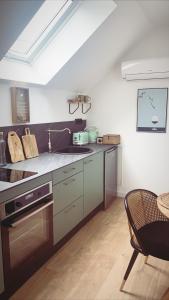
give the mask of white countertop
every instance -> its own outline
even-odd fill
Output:
[[[8,164],[4,167],[6,168],[18,170],[37,172],[38,173],[34,175],[24,179],[17,181],[13,183],[8,182],[0,181],[0,192],[4,191],[12,187],[14,187],[20,184],[33,179],[39,176],[43,175],[60,168],[70,164],[74,162],[85,158],[96,153],[96,152],[105,151],[113,147],[113,145],[104,145],[90,144],[86,146],[90,148],[94,151],[92,153],[84,154],[77,154],[73,155],[67,154],[45,153],[41,154],[37,157],[35,158],[27,159],[23,161],[11,164]]]

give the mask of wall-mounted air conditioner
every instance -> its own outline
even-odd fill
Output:
[[[158,58],[156,59],[146,59],[130,61],[123,62],[121,66],[122,76],[122,78],[128,80],[147,79],[169,78],[169,58]]]

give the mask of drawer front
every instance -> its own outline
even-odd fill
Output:
[[[83,172],[81,172],[77,174],[68,178],[61,182],[53,186],[53,190],[54,206],[53,213],[54,215],[62,210],[67,206],[80,197],[83,196]]]
[[[59,213],[55,215],[53,224],[54,236],[54,244],[55,244],[60,240],[69,232],[82,220],[83,216],[83,197],[81,197],[75,201],[68,206],[62,211]]]
[[[96,164],[101,164],[103,160],[103,152],[98,152],[98,153],[91,155],[88,157],[84,158],[83,162],[84,164],[84,166],[90,166],[92,167],[90,168],[95,167],[98,165]]]
[[[53,181],[53,185],[67,178],[68,177],[69,177],[81,171],[83,171],[83,161],[81,160],[82,161],[78,161],[72,164],[69,164],[69,165],[52,172]]]

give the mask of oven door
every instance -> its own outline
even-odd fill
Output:
[[[53,202],[50,198],[48,201],[44,200],[40,201],[36,203],[39,203],[26,210],[24,210],[18,214],[11,217],[1,222],[2,242],[2,251],[3,255],[5,287],[8,290],[15,289],[23,283],[51,254],[51,250],[53,245]]]

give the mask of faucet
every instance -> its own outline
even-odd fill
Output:
[[[51,139],[51,133],[54,132],[61,132],[68,131],[69,134],[71,134],[71,130],[69,128],[66,128],[62,129],[50,129],[46,130],[48,131],[48,150],[50,154],[52,152]]]

